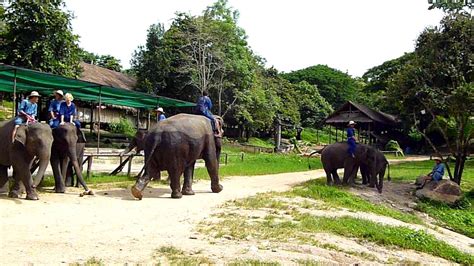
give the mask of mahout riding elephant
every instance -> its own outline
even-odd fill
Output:
[[[211,179],[211,191],[218,194],[223,188],[219,181],[218,172],[221,147],[221,135],[215,138],[209,119],[203,116],[186,114],[179,114],[160,122],[157,126],[150,130],[145,139],[145,174],[137,180],[131,191],[134,197],[142,199],[142,192],[152,178],[153,179],[158,175],[159,171],[167,171],[170,179],[171,195],[172,198],[180,198],[184,195],[194,195],[192,185],[195,163],[197,159],[204,159],[207,170]],[[219,130],[222,133],[222,126],[223,122],[221,118],[217,118]],[[180,177],[184,172],[184,182],[182,190],[180,186]]]
[[[381,194],[383,187],[383,180],[387,166],[389,170],[389,163],[383,153],[376,149],[375,154],[375,176],[371,176],[368,166],[365,164],[360,164],[360,170],[362,178],[362,184],[367,185],[372,188],[377,187],[377,189]],[[388,172],[388,179],[390,182],[390,172]],[[377,179],[378,176],[378,181]]]
[[[82,175],[82,172],[77,155],[77,148],[78,136],[76,126],[72,123],[67,123],[56,127],[58,128],[53,129],[53,135],[54,139],[52,147],[51,158],[51,164],[55,181],[55,193],[64,193],[66,189],[65,186],[65,178],[69,161],[69,159],[72,164],[79,183],[82,185],[85,190],[84,195],[93,195],[92,191],[90,191],[85,182]]]
[[[46,124],[36,123],[28,125],[21,125],[18,129],[12,144],[11,138],[14,127],[14,119],[0,123],[0,149],[2,152],[0,155],[0,187],[3,187],[8,180],[8,170],[9,166],[13,166],[13,170],[15,181],[13,186],[9,194],[10,197],[17,198],[20,196],[20,179],[23,183],[27,194],[25,199],[34,200],[38,200],[38,196],[35,189],[42,179],[50,160],[53,139],[50,127]],[[39,168],[37,173],[33,180],[30,170],[32,164],[35,157],[39,159]]]
[[[339,142],[326,146],[321,152],[321,159],[327,178],[327,185],[337,184],[341,184],[337,171],[339,169],[344,168],[344,175],[342,183],[343,184],[353,184],[359,167],[362,164],[366,165],[369,173],[375,176],[375,167],[376,149],[368,145],[362,144],[357,144],[356,150],[353,158],[348,152],[349,145],[345,142]]]

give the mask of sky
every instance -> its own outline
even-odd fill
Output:
[[[370,68],[414,50],[417,36],[428,26],[437,26],[443,15],[440,10],[428,10],[428,0],[290,0],[229,0],[229,5],[240,12],[240,17],[238,23],[246,32],[249,44],[254,53],[266,59],[266,65],[284,72],[288,72],[319,64],[324,64],[355,76],[361,76]],[[66,7],[76,15],[72,22],[74,33],[80,35],[80,46],[88,51],[102,55],[109,54],[120,59],[123,66],[128,69],[133,52],[139,45],[145,45],[147,28],[152,24],[160,22],[168,28],[177,11],[198,15],[215,0],[135,0],[131,1],[115,0],[66,0]]]

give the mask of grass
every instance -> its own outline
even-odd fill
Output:
[[[95,257],[91,257],[83,264],[77,263],[73,263],[69,265],[76,266],[76,265],[79,266],[81,265],[86,266],[102,266],[106,264],[102,261],[102,260]]]
[[[420,218],[412,214],[406,213],[380,205],[376,205],[360,197],[354,195],[342,188],[331,186],[327,186],[324,179],[316,179],[305,183],[303,186],[297,187],[290,192],[290,195],[292,195],[324,201],[327,206],[332,207],[341,207],[356,211],[369,212],[390,217],[409,223],[423,224]]]
[[[282,264],[275,262],[268,262],[252,259],[246,259],[244,260],[238,260],[228,263],[226,263],[226,265],[231,266],[277,266]]]
[[[461,188],[465,193],[462,204],[458,204],[458,207],[454,208],[442,203],[434,202],[426,200],[421,201],[417,206],[417,209],[426,213],[437,220],[437,223],[442,226],[472,238],[474,235],[474,160],[471,159],[466,162],[464,174],[461,184]],[[392,180],[399,182],[414,182],[414,180],[417,176],[428,173],[434,164],[433,161],[423,161],[421,162],[413,162],[396,165],[391,166],[391,172]]]
[[[274,148],[274,143],[272,139],[263,139],[252,137],[251,137],[245,144],[262,147],[267,148]]]
[[[214,264],[214,262],[205,257],[199,256],[194,256],[187,254],[183,251],[175,247],[171,246],[162,246],[154,252],[154,258],[164,257],[168,260],[167,264],[176,265],[202,265],[200,264],[210,265]]]
[[[336,131],[333,127],[329,128],[325,128],[317,130],[313,128],[304,128],[302,132],[301,133],[301,139],[304,141],[309,142],[313,144],[323,144],[334,143],[336,139]],[[338,140],[340,141],[345,138],[345,132],[338,130]],[[329,134],[329,129],[331,133],[331,135],[329,135]]]

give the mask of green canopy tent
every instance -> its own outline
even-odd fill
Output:
[[[49,73],[32,70],[8,65],[0,63],[0,92],[4,92],[13,93],[13,97],[15,102],[17,93],[23,93],[35,90],[44,95],[51,95],[54,91],[59,89],[73,94],[75,98],[82,101],[99,103],[99,107],[103,104],[116,105],[150,110],[158,106],[165,107],[192,107],[196,104],[179,100],[140,92],[126,89],[109,86],[61,76]],[[100,127],[100,108],[99,109],[99,129]]]

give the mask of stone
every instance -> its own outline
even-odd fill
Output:
[[[422,189],[416,191],[415,195],[419,198],[426,198],[431,200],[445,203],[451,205],[460,199],[462,195],[462,192],[458,184],[449,180],[442,180],[439,182],[435,182],[431,181],[427,183]]]

